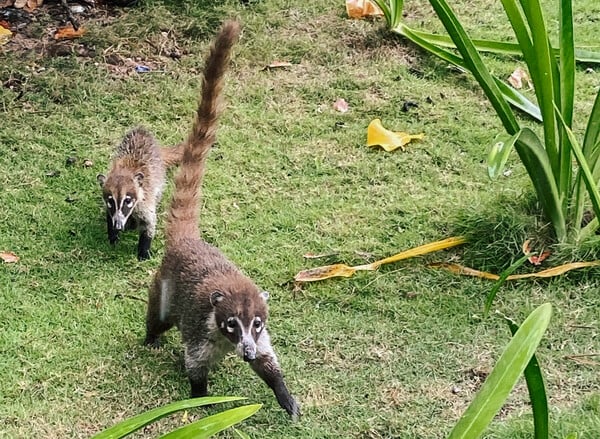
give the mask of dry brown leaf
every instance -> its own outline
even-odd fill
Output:
[[[11,252],[6,252],[2,251],[1,253],[0,251],[0,259],[1,259],[6,263],[14,263],[18,262],[20,258],[18,256]]]
[[[43,4],[43,0],[26,0],[26,5],[24,9],[25,9],[28,11],[32,11],[36,9],[42,5]]]
[[[513,73],[509,76],[508,81],[515,89],[521,89],[525,85],[530,88],[530,79],[528,73],[524,69],[520,68],[515,69]]]
[[[81,27],[77,30],[74,29],[72,25],[70,25],[57,29],[57,30],[54,36],[54,40],[69,39],[74,39],[80,37],[85,33],[85,28]]]
[[[370,0],[346,0],[346,7],[347,13],[350,18],[361,18],[377,16],[383,16],[383,12],[379,8],[377,5]]]
[[[344,113],[348,112],[349,110],[349,105],[345,99],[341,98],[340,98],[335,101],[333,105],[333,109],[339,112]]]
[[[552,254],[549,250],[544,250],[538,255],[532,251],[531,246],[531,240],[527,239],[522,246],[522,250],[525,255],[532,254],[528,258],[529,262],[534,265],[542,265],[540,264]]]
[[[15,0],[13,6],[14,8],[18,8],[19,9],[24,8],[27,4],[27,0]]]

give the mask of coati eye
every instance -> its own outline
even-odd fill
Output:
[[[261,328],[262,324],[262,320],[258,317],[256,317],[254,321],[254,327],[257,329]]]
[[[227,327],[232,329],[236,327],[237,326],[237,322],[235,318],[231,317],[227,319]]]

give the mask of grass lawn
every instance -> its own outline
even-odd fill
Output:
[[[502,126],[475,81],[386,31],[382,20],[347,20],[343,1],[308,1],[260,0],[243,7],[238,1],[144,1],[136,8],[99,9],[82,21],[88,30],[81,39],[57,44],[48,37],[60,20],[45,10],[0,50],[0,249],[20,256],[18,263],[0,264],[0,438],[84,438],[144,410],[189,397],[178,332],[171,331],[160,351],[143,347],[146,290],[163,254],[163,208],[152,260],[140,263],[136,258],[137,234],[125,234],[114,249],[108,244],[97,174],[106,171],[113,148],[128,128],[143,123],[165,144],[175,144],[186,136],[196,106],[203,56],[222,19],[237,16],[245,26],[226,85],[227,105],[205,179],[200,227],[206,240],[222,250],[271,295],[269,328],[290,388],[303,406],[303,418],[292,424],[267,387],[237,358],[229,356],[209,379],[212,395],[240,395],[265,406],[241,426],[252,438],[445,438],[473,397],[511,336],[499,314],[479,320],[491,281],[462,277],[426,267],[428,262],[451,261],[498,273],[520,257],[523,240],[544,234],[547,227],[533,201],[533,190],[515,153],[511,157],[507,174],[495,183],[487,180],[485,156]],[[552,302],[555,315],[537,354],[547,382],[553,439],[578,431],[580,439],[600,436],[600,270],[591,268],[551,279],[508,283],[500,291],[492,308],[521,322],[539,303]],[[294,287],[290,281],[299,270],[335,262],[363,264],[421,244],[459,234],[472,236],[472,244],[343,278]],[[508,39],[511,33],[498,1],[460,1],[452,2],[473,37]],[[526,388],[520,383],[492,425],[486,438],[531,438],[532,424]],[[364,146],[367,124],[376,117],[392,130],[426,134],[425,139],[392,153]],[[578,66],[575,131],[580,135],[600,83],[600,69]],[[575,1],[576,42],[600,50],[597,0]],[[442,30],[426,0],[405,2],[406,21],[416,28]],[[598,239],[582,249],[557,248],[542,268],[577,259],[600,258]],[[504,78],[523,63],[517,58],[485,56],[494,74]],[[154,437],[183,422],[181,414],[151,426],[135,437]],[[218,411],[218,407],[188,412],[188,421]],[[351,109],[341,114],[331,104],[344,97]],[[264,69],[274,60],[292,63],[288,68]],[[150,73],[135,73],[135,62],[152,68]],[[315,260],[302,258],[308,252],[331,255]],[[550,15],[556,10],[556,1],[545,1]]]

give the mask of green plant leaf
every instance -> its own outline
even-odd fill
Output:
[[[492,371],[471,403],[450,434],[449,439],[474,439],[479,438],[502,406],[532,357],[539,344],[551,318],[552,310],[551,305],[547,303],[538,307],[528,316],[507,346]]]
[[[509,276],[527,260],[530,255],[526,254],[512,264],[505,270],[501,273],[498,280],[496,280],[492,288],[488,294],[484,307],[483,317],[486,318],[489,313],[491,306],[496,295],[500,288],[505,282]]]
[[[567,232],[565,216],[562,209],[562,205],[547,153],[536,134],[530,128],[523,128],[515,144],[515,148],[524,165],[533,184],[539,201],[546,215],[551,222],[558,240],[563,242],[566,238]]]
[[[183,410],[208,405],[241,400],[246,399],[239,397],[205,397],[179,401],[160,407],[148,411],[141,414],[125,420],[93,436],[92,439],[115,439],[124,437],[141,428],[172,413]]]
[[[507,132],[512,135],[518,132],[519,126],[514,114],[495,81],[485,66],[479,54],[458,20],[455,15],[444,0],[429,0],[433,7],[459,51],[465,64],[470,72],[473,74],[484,91],[502,122]]]
[[[232,426],[251,416],[262,407],[262,404],[254,404],[234,408],[203,418],[197,421],[161,436],[161,439],[202,439],[207,438]]]
[[[510,136],[504,134],[499,136],[494,144],[490,149],[487,160],[489,178],[493,180],[497,179],[503,172],[510,153],[520,133]]]
[[[549,435],[548,421],[549,421],[547,396],[543,376],[535,354],[534,354],[524,371],[526,382],[531,403],[534,422],[534,439],[548,439]],[[512,319],[505,317],[513,337],[520,328]]]
[[[591,112],[588,121],[583,143],[583,153],[591,169],[594,181],[600,180],[600,90],[597,95]],[[578,228],[582,222],[585,206],[585,194],[586,196],[585,184],[582,179],[582,172],[580,168],[577,173],[574,191],[574,204],[575,208],[574,219],[574,228]],[[597,227],[590,223],[584,229],[582,236],[587,234]]]
[[[575,156],[581,171],[581,175],[586,187],[595,212],[596,218],[600,218],[600,192],[591,170],[583,153],[582,149],[579,145],[576,138],[570,128],[566,124],[556,105],[555,108],[556,112],[568,136]]]
[[[471,40],[479,52],[486,52],[503,55],[519,56],[523,55],[520,45],[517,43],[491,40],[473,39]],[[451,38],[445,35],[440,35],[414,29],[413,32],[424,40],[440,47],[456,49],[456,47]],[[600,63],[600,53],[575,48],[575,57],[576,61],[591,64]],[[559,49],[552,48],[552,52],[554,56],[559,56]],[[390,30],[394,30],[391,25]]]

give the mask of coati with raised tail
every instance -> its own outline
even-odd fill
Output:
[[[205,63],[201,98],[193,126],[186,143],[180,168],[175,177],[175,187],[166,222],[166,253],[149,291],[145,344],[158,347],[160,335],[175,325],[179,328],[184,346],[185,367],[190,381],[192,398],[207,395],[207,382],[209,371],[228,351],[235,351],[273,391],[279,403],[292,417],[300,415],[300,407],[288,391],[266,328],[268,293],[261,290],[216,248],[201,240],[198,224],[200,187],[208,154],[216,138],[217,121],[221,111],[221,94],[225,75],[230,59],[230,51],[239,34],[239,23],[231,21],[225,23],[212,46]]]
[[[166,169],[180,163],[183,152],[183,144],[168,148],[160,148],[153,136],[145,128],[137,127],[128,132],[117,147],[108,175],[98,174],[97,179],[102,189],[104,202],[106,206],[106,217],[108,237],[110,243],[114,245],[118,239],[119,233],[127,228],[137,228],[139,232],[138,251],[138,260],[149,259],[151,243],[155,233],[156,225],[156,210],[160,200],[166,179]]]

